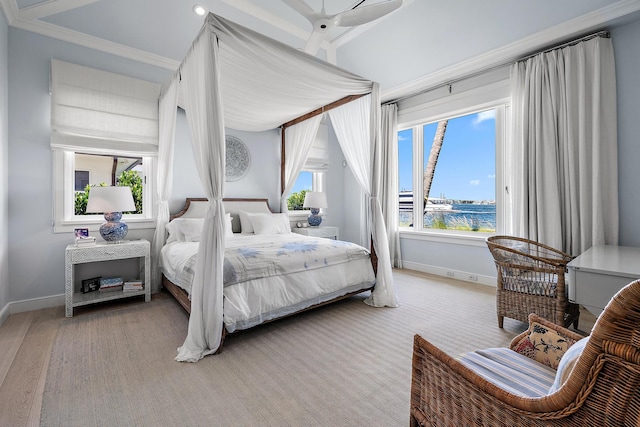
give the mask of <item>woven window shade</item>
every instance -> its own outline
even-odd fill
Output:
[[[53,59],[51,63],[51,144],[52,148],[88,152],[125,152],[140,155],[156,155],[158,150],[158,102],[160,85],[150,82]]]

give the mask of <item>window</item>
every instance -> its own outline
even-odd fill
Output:
[[[158,149],[158,101],[160,85],[130,77],[52,59],[51,64],[51,145],[54,161],[54,232],[66,232],[80,226],[96,230],[104,220],[102,215],[86,215],[85,210],[88,197],[87,186],[102,185],[126,185],[131,187],[137,212],[124,214],[129,228],[154,227],[154,210],[155,159]]]
[[[304,194],[308,191],[320,192],[325,190],[325,178],[329,166],[328,129],[326,123],[321,123],[319,127],[317,136],[303,167],[288,198],[288,207],[289,211],[303,210]],[[308,208],[304,214],[308,216]]]
[[[414,117],[411,123],[399,124],[398,138],[399,225],[402,230],[448,234],[452,233],[484,236],[502,229],[504,193],[496,190],[504,187],[502,183],[504,166],[498,163],[502,153],[505,134],[505,115],[507,111],[507,98],[486,102],[487,92],[479,97],[477,92],[448,100],[422,104],[422,110],[427,113],[423,119],[417,118],[415,109],[403,117]],[[403,116],[399,113],[399,123]]]

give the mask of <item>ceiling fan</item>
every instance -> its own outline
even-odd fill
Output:
[[[283,2],[302,15],[313,24],[313,30],[303,50],[310,54],[315,55],[319,49],[321,44],[331,29],[338,26],[347,27],[352,27],[361,25],[375,20],[399,8],[402,4],[404,0],[389,0],[365,6],[357,7],[365,1],[363,0],[352,8],[337,14],[331,15],[326,14],[323,0],[322,4],[322,8],[319,13],[315,11],[303,0],[283,0]]]

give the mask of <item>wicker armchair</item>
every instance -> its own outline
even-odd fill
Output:
[[[574,328],[578,329],[579,315],[579,305],[568,302],[565,276],[567,263],[573,259],[571,255],[537,242],[522,238],[507,236],[493,236],[485,240],[494,259],[497,270],[497,282],[496,299],[498,326],[502,329],[504,316],[526,322],[530,313],[535,313],[562,326],[566,327],[573,323]]]
[[[640,294],[640,279],[628,285],[616,294],[599,317],[585,346],[564,384],[555,393],[536,398],[525,398],[512,394],[493,384],[417,335],[414,341],[410,412],[410,426],[640,426]],[[578,335],[549,321],[548,326],[569,337]],[[511,343],[512,350],[521,337],[517,336]]]

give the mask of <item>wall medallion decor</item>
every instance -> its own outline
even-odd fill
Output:
[[[225,160],[226,170],[226,181],[237,181],[246,175],[250,166],[250,154],[248,149],[244,143],[239,138],[229,135],[227,135],[225,139],[226,145],[226,156]]]

